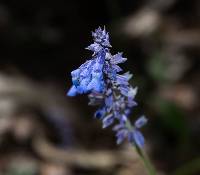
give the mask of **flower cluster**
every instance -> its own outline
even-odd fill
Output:
[[[92,105],[99,105],[100,107],[95,113],[95,117],[102,120],[103,125],[103,129],[113,124],[116,124],[112,129],[116,132],[117,142],[119,144],[126,138],[132,143],[141,148],[144,144],[144,138],[139,130],[148,120],[143,116],[136,120],[134,124],[130,124],[129,115],[133,107],[138,106],[134,99],[137,92],[137,87],[133,88],[129,83],[129,81],[133,76],[128,72],[121,74],[122,68],[117,64],[124,63],[127,59],[122,56],[122,53],[118,53],[114,55],[111,54],[110,51],[111,46],[109,40],[109,34],[105,31],[107,30],[99,28],[92,32],[94,43],[85,48],[93,52],[92,58],[88,60],[77,69],[71,72],[73,85],[66,95],[71,96],[75,96],[79,94],[87,93],[90,101],[89,104]]]

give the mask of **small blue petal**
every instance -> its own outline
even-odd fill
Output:
[[[112,123],[113,125],[114,119],[114,118],[112,114],[110,114],[104,118],[102,122],[103,122],[103,128],[105,128],[111,125]]]
[[[112,92],[111,88],[108,88],[105,93],[106,93],[106,96],[110,96],[112,93]]]
[[[116,135],[117,139],[117,144],[121,144],[125,139],[127,137],[128,131],[125,129],[121,129],[123,130],[119,130]]]
[[[123,124],[117,124],[119,125],[115,125],[112,129],[113,131],[117,131],[124,128],[126,126]]]
[[[138,147],[142,148],[143,146],[144,148],[144,138],[141,132],[137,130],[136,130],[134,131],[133,132],[133,136],[134,140]]]
[[[85,90],[82,86],[77,86],[76,89],[79,94],[83,94]]]
[[[67,94],[67,96],[71,96],[72,97],[77,95],[77,91],[75,86],[73,85],[70,89]]]
[[[79,79],[77,78],[72,78],[72,82],[74,86],[79,86]]]
[[[73,85],[78,86],[79,84],[80,70],[81,69],[77,69],[71,72],[71,73]]]
[[[111,94],[109,97],[105,98],[105,105],[108,107],[112,105],[113,103],[113,96]]]
[[[87,87],[87,91],[91,91],[102,92],[104,88],[103,89],[103,84],[102,80],[96,79],[98,78],[93,78],[91,82],[89,83]]]
[[[122,71],[122,67],[121,69],[118,65],[113,64],[112,67],[113,71],[116,72],[121,72]]]
[[[138,88],[137,87],[133,88],[132,87],[129,89],[128,96],[134,99],[137,93]]]
[[[128,97],[129,87],[127,86],[121,85],[119,88],[122,95],[123,93],[123,95]]]
[[[90,82],[90,77],[88,78],[83,79],[80,83],[80,87],[82,88],[84,93],[87,93],[88,91],[87,87]]]
[[[104,117],[105,113],[106,113],[105,108],[104,108],[97,110],[95,113],[95,118],[100,119],[102,119]]]
[[[77,69],[71,72],[72,77],[79,77],[80,71],[80,69]]]
[[[131,112],[131,110],[130,109],[126,109],[124,112],[126,116],[127,115],[128,116]]]
[[[145,116],[142,116],[136,120],[134,125],[135,125],[136,128],[140,128],[146,124],[148,120],[147,119]]]
[[[87,78],[91,76],[91,74],[92,68],[95,62],[94,60],[88,60],[90,61],[86,61],[85,63],[81,65],[79,69],[81,70],[80,75],[81,78]]]
[[[108,47],[112,47],[110,44],[108,40],[109,40],[109,37],[107,37],[105,41],[101,43],[102,45]]]
[[[116,82],[120,85],[124,85],[128,86],[129,85],[128,80],[128,78],[127,77],[123,75],[118,75],[117,73],[116,78]]]
[[[133,75],[131,74],[129,73],[131,72],[127,72],[122,75],[125,76],[126,76],[127,80],[130,80],[131,79]]]
[[[111,60],[112,65],[113,64],[117,64],[125,62],[127,59],[128,58],[123,58],[122,55],[122,53],[119,53],[115,55],[114,54]]]
[[[121,124],[125,124],[127,120],[127,116],[123,114],[124,115],[121,115],[120,119],[119,119]]]
[[[137,106],[137,101],[136,103],[133,99],[129,98],[128,97],[128,101],[127,105],[129,108]]]
[[[100,44],[96,43],[92,44],[85,49],[87,49],[92,51],[96,53],[102,50],[103,48]]]

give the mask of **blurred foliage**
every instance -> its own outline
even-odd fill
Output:
[[[163,58],[163,54],[161,53],[157,53],[153,55],[150,59],[147,65],[146,64],[147,68],[147,69],[151,77],[157,82],[163,83],[167,83],[168,77],[168,73],[167,68],[168,66],[165,59]]]
[[[177,138],[181,139],[185,138],[188,134],[186,121],[185,121],[184,117],[184,113],[182,109],[172,102],[166,101],[167,100],[163,100],[159,99],[161,100],[157,100],[156,104],[156,108],[158,111],[159,116],[160,116],[162,121],[166,126],[168,128],[174,132],[177,136]]]

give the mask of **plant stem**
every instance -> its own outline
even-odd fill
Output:
[[[144,163],[145,166],[149,174],[150,175],[156,175],[156,173],[155,169],[152,164],[149,158],[145,152],[143,151],[145,150],[143,150],[138,147],[136,147],[137,151],[140,156],[140,157]]]
[[[146,168],[146,171],[147,169],[149,175],[156,175],[156,172],[154,167],[151,162],[149,158],[143,149],[139,147],[134,143],[132,143],[132,145],[136,150],[144,164]],[[133,127],[130,122],[131,121],[127,120],[126,123],[127,128],[131,130],[133,129]]]

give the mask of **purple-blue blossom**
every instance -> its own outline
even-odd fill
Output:
[[[132,87],[129,82],[133,75],[128,72],[120,73],[124,70],[117,64],[123,63],[128,59],[123,57],[122,52],[112,55],[110,51],[111,47],[109,39],[109,34],[105,31],[107,30],[99,28],[92,32],[92,35],[94,42],[85,49],[87,49],[93,52],[93,56],[89,59],[77,69],[71,72],[73,86],[70,89],[67,94],[69,96],[75,96],[79,94],[88,94],[89,100],[89,105],[98,105],[99,109],[95,113],[95,117],[101,120],[104,128],[114,124],[113,130],[116,132],[117,144],[119,144],[126,139],[127,139],[132,143],[139,147],[144,147],[144,138],[141,132],[140,133],[140,128],[147,123],[147,119],[143,116],[136,120],[134,124],[131,124],[129,117],[132,109],[137,106],[137,102],[135,101],[135,97],[137,93],[137,87]]]

